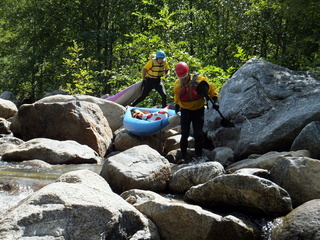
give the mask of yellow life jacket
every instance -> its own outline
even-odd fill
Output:
[[[166,59],[162,59],[164,60],[160,63],[159,64],[155,57],[154,59],[153,57],[152,62],[152,67],[147,71],[147,75],[151,78],[159,78],[164,75],[165,75],[166,61]]]

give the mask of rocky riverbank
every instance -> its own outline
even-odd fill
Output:
[[[0,216],[0,239],[176,239],[320,239],[319,227],[320,189],[318,178],[320,153],[318,146],[320,141],[320,81],[307,72],[295,72],[259,59],[252,59],[236,72],[220,91],[220,109],[227,118],[235,124],[235,128],[224,128],[220,125],[221,117],[209,106],[205,116],[205,130],[208,148],[204,150],[205,158],[201,161],[179,165],[179,127],[151,136],[141,138],[127,133],[121,124],[126,107],[101,99],[88,96],[56,95],[44,98],[32,104],[24,104],[18,109],[7,93],[3,93],[0,98],[1,136],[0,154],[2,162],[13,164],[24,164],[34,169],[45,169],[54,166],[90,164],[101,166],[101,171],[97,172],[87,169],[65,172],[54,181],[39,187],[22,202],[13,206]],[[10,194],[9,188],[3,182],[1,190]],[[193,153],[193,141],[190,137],[190,157]]]

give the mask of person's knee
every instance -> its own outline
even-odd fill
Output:
[[[190,131],[190,129],[182,128],[181,131],[181,136],[184,137],[188,138]]]
[[[194,138],[201,141],[202,137],[202,132],[200,131],[195,131],[194,134]]]
[[[188,138],[190,133],[190,130],[188,129],[182,128],[181,131],[181,138]]]

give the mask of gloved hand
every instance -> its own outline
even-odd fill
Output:
[[[213,97],[212,99],[213,101],[212,108],[216,110],[219,110],[219,102],[217,97]]]
[[[208,95],[208,92],[209,86],[207,82],[206,81],[202,81],[197,85],[196,90],[198,95],[202,97],[205,97],[209,102],[210,98]]]
[[[175,104],[175,112],[178,116],[178,114],[180,111],[180,106],[177,104]]]

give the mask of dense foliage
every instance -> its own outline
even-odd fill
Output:
[[[319,65],[320,41],[320,0],[209,0],[205,1],[197,0],[134,0],[130,1],[106,0],[2,0],[0,4],[0,92],[7,90],[12,92],[21,100],[25,98],[36,100],[42,97],[44,93],[57,90],[65,90],[71,93],[90,94],[96,96],[107,94],[111,95],[141,79],[141,70],[151,54],[161,49],[165,51],[171,68],[179,61],[185,61],[191,66],[191,70],[203,73],[220,87],[236,69],[253,56],[261,57],[271,62],[296,70],[316,69]],[[171,77],[164,79],[170,101],[172,97],[172,89],[175,78],[172,70]],[[145,105],[155,105],[158,101],[156,93]]]

